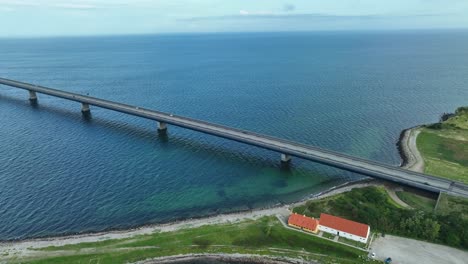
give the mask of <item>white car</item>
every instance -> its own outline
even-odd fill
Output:
[[[371,253],[371,257],[374,258],[376,257],[376,255],[373,251],[373,253]]]

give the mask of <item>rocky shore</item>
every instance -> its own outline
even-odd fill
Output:
[[[403,168],[414,171],[419,172],[424,172],[424,161],[420,153],[417,148],[416,141],[420,131],[421,126],[417,126],[412,128],[406,129],[401,132],[397,145],[396,143],[402,161],[400,165]]]
[[[199,264],[204,263],[202,264],[225,262],[232,264],[307,264],[305,263],[315,264],[316,262],[305,261],[300,259],[294,259],[283,257],[275,257],[258,255],[244,254],[189,254],[187,255],[180,255],[157,258],[136,262],[138,264],[185,264],[190,263]]]

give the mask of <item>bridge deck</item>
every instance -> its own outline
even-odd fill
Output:
[[[116,111],[153,120],[229,139],[301,158],[369,176],[404,184],[418,188],[434,192],[446,192],[450,194],[458,195],[468,197],[468,185],[438,177],[432,176],[403,169],[399,167],[359,158],[353,156],[324,149],[256,133],[198,120],[143,108],[78,94],[1,78],[0,83],[5,85],[23,89],[91,105]]]

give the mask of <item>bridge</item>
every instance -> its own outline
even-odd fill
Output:
[[[158,122],[158,130],[165,132],[168,124],[220,137],[279,152],[283,163],[288,163],[292,156],[372,177],[386,180],[437,193],[443,192],[454,195],[468,197],[468,185],[439,177],[424,174],[403,169],[399,167],[386,164],[312,146],[248,131],[171,114],[130,105],[64,91],[2,78],[0,78],[0,84],[23,89],[29,91],[29,99],[36,103],[38,99],[37,94],[44,94],[81,103],[81,111],[85,114],[90,113],[90,105],[156,121]]]

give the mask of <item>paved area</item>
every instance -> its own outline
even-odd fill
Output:
[[[427,264],[465,264],[468,260],[468,251],[465,251],[440,245],[415,240],[387,235],[383,237],[376,238],[371,247],[370,252],[375,252],[376,256],[375,259],[383,260],[390,256],[393,260],[392,264],[418,264],[422,263]]]

